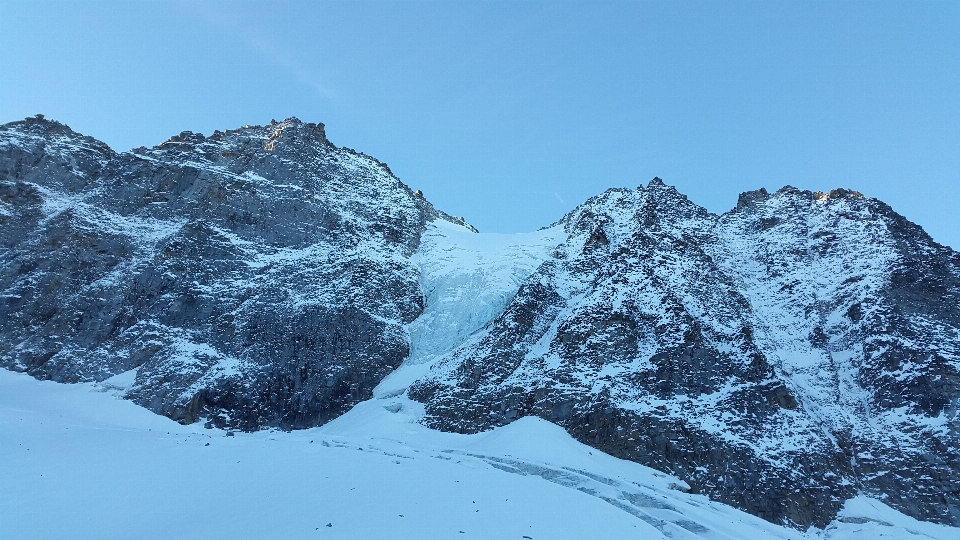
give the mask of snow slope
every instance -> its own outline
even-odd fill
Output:
[[[871,499],[850,500],[840,519],[824,531],[799,532],[777,526],[740,511],[670,487],[680,481],[637,464],[612,458],[578,443],[557,426],[531,417],[487,433],[464,435],[437,432],[417,424],[418,404],[393,398],[369,400],[324,427],[291,432],[267,431],[229,435],[221,430],[181,425],[116,397],[115,386],[89,384],[63,385],[0,369],[0,538],[11,540],[61,538],[121,539],[126,538],[357,538],[524,538],[542,539],[625,538],[866,538],[955,539],[957,530],[909,519]],[[393,414],[382,406],[401,402],[401,410]]]

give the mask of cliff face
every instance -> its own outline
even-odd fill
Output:
[[[829,523],[846,500],[862,492],[920,519],[960,526],[960,258],[881,202],[846,190],[812,193],[791,188],[745,193],[734,210],[714,216],[657,179],[636,190],[614,189],[589,200],[551,227],[528,235],[476,235],[470,226],[435,209],[375,159],[329,143],[321,126],[292,119],[205,136],[185,132],[154,148],[119,153],[64,126],[38,117],[0,126],[0,366],[65,383],[133,377],[124,397],[176,420],[244,430],[305,428],[325,423],[372,396],[374,387],[405,360],[413,369],[377,390],[395,396],[403,392],[426,405],[422,422],[440,430],[474,433],[535,415],[560,425],[576,438],[602,451],[680,476],[696,491],[774,522],[802,528]]]
[[[395,178],[386,166],[369,157],[333,145],[325,138],[323,126],[292,120],[205,136],[185,132],[154,148],[119,153],[58,123],[37,118],[0,126],[0,321],[0,366],[63,382],[99,381],[136,368],[136,382],[126,395],[142,406],[185,423],[205,418],[214,425],[250,430],[273,426],[289,429],[321,425],[370,395],[373,387],[408,355],[409,345],[403,326],[419,316],[424,302],[410,258],[428,221],[445,216]]]
[[[501,315],[446,357],[409,394],[426,404],[428,426],[470,434],[532,414],[558,423],[579,440],[611,454],[677,474],[699,492],[773,521],[802,526],[828,524],[844,501],[858,492],[870,493],[911,516],[960,525],[960,448],[957,435],[960,259],[882,203],[842,189],[825,194],[785,188],[772,195],[762,191],[744,194],[737,208],[721,216],[713,216],[655,178],[645,189],[611,190],[586,202],[559,223],[570,236],[527,281]]]

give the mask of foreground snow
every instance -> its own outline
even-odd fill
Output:
[[[538,419],[524,419],[492,432],[467,436],[432,431],[413,422],[420,412],[416,404],[399,397],[369,400],[325,427],[293,432],[227,433],[194,425],[183,426],[116,397],[117,389],[108,385],[61,385],[0,369],[0,539],[51,538],[524,538],[859,538],[957,538],[957,530],[912,520],[868,498],[850,501],[840,521],[824,531],[799,532],[775,526],[750,515],[678,490],[679,481],[650,469],[601,454],[573,440],[562,429]]]

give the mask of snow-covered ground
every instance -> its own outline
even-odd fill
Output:
[[[418,405],[402,398],[374,399],[361,404],[345,416],[321,428],[291,432],[227,433],[195,425],[183,426],[116,397],[115,390],[91,384],[63,385],[0,369],[0,539],[110,538],[358,538],[531,538],[535,539],[640,538],[957,538],[957,530],[909,519],[873,500],[862,498],[849,502],[841,520],[823,532],[802,533],[778,527],[731,508],[679,490],[680,481],[640,465],[612,458],[578,443],[558,427],[538,419],[524,419],[494,431],[475,435],[440,433],[416,424]]]
[[[562,239],[559,227],[525,235],[476,235],[444,222],[434,222],[426,234],[418,259],[429,307],[408,329],[412,342],[411,358],[375,390],[374,397],[324,427],[292,432],[229,433],[196,425],[184,426],[118,398],[132,381],[131,372],[98,384],[61,385],[0,369],[0,538],[174,538],[501,539],[676,538],[680,539],[801,538],[957,538],[959,530],[916,521],[864,496],[849,502],[838,520],[824,531],[797,532],[684,491],[684,482],[638,464],[610,457],[577,442],[558,426],[529,417],[490,432],[468,435],[436,432],[417,423],[423,407],[405,397],[402,391],[448,349],[455,346],[502,309],[522,282]]]

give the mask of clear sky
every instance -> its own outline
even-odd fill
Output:
[[[789,185],[816,191],[844,186],[884,200],[947,246],[960,246],[960,2],[468,2],[190,2],[186,1],[58,2],[0,1],[0,123],[42,113],[122,150],[154,145],[185,129],[204,133],[293,116],[326,124],[330,140],[385,160],[399,177],[442,209],[491,232],[529,231],[551,223],[585,199],[610,187],[635,187],[658,175],[713,213],[732,209],[740,191]]]

